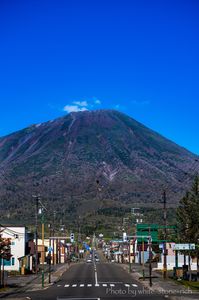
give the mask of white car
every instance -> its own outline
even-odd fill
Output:
[[[90,258],[89,258],[85,261],[88,263],[92,263],[92,259]]]

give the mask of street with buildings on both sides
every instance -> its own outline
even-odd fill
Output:
[[[22,299],[50,299],[48,300],[55,299],[59,300],[70,299],[118,299],[130,299],[134,298],[151,299],[163,299],[168,298],[166,294],[169,294],[169,299],[176,299],[180,296],[185,297],[180,299],[187,299],[187,295],[193,299],[197,299],[198,295],[194,295],[191,291],[176,285],[169,282],[164,282],[162,287],[154,282],[154,289],[149,287],[149,279],[146,278],[146,281],[140,280],[136,268],[135,270],[132,264],[132,273],[129,273],[127,269],[119,264],[108,262],[102,253],[102,251],[94,251],[90,257],[89,253],[82,262],[76,263],[70,265],[67,271],[64,271],[60,278],[58,277],[53,284],[44,283],[44,288],[41,287],[41,282],[32,283],[7,295],[9,299],[15,298]]]
[[[166,270],[164,270],[164,253],[162,253],[159,263],[155,262],[155,258],[151,248],[152,240],[155,241],[157,228],[155,225],[150,227],[150,235],[144,231],[148,232],[149,228],[145,225],[140,225],[141,232],[137,231],[137,237],[128,237],[124,232],[122,240],[105,241],[102,235],[98,237],[94,235],[83,242],[80,250],[80,243],[75,242],[74,238],[74,234],[71,234],[69,243],[64,237],[53,237],[49,239],[37,240],[38,248],[37,254],[38,262],[37,268],[40,269],[36,274],[25,275],[35,268],[34,255],[23,253],[25,246],[27,236],[25,227],[5,227],[1,229],[5,237],[11,237],[11,251],[12,255],[10,259],[5,261],[3,267],[3,271],[1,265],[1,282],[3,277],[5,287],[1,289],[0,298],[16,299],[39,299],[43,300],[86,299],[94,300],[105,299],[130,299],[134,298],[151,299],[198,299],[199,295],[198,293],[184,286],[170,278],[171,270],[176,268],[176,262],[178,265],[178,269],[175,273],[175,278],[180,279],[185,275],[182,264],[186,264],[188,271],[194,268],[195,262],[187,256],[180,254],[176,249],[181,246],[173,243],[164,243],[167,249],[166,256]],[[21,275],[6,277],[6,270],[20,270]],[[29,240],[29,250],[33,245],[34,241]],[[193,269],[191,276],[197,276]],[[162,269],[167,272],[161,272]],[[184,247],[187,245],[180,245]]]

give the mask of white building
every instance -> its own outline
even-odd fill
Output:
[[[19,262],[19,258],[24,257],[26,253],[26,249],[27,235],[26,228],[22,226],[18,227],[9,226],[7,227],[0,227],[1,234],[2,238],[9,238],[11,241],[11,252],[12,256],[10,260],[11,261],[2,260],[2,266],[4,263],[4,270],[11,271],[19,271],[19,266],[20,268]]]
[[[176,260],[174,247],[175,245],[175,243],[168,243],[167,242],[166,247],[168,254],[166,258],[167,262],[167,269],[169,270],[173,270],[173,269],[176,265]],[[189,258],[187,254],[184,258],[183,251],[178,251],[178,267],[182,267],[184,264],[185,261],[187,266],[189,263]],[[197,260],[195,259],[190,258],[190,264],[191,270],[197,270]],[[164,262],[164,256],[162,253],[160,263],[159,262],[156,269],[163,270]]]

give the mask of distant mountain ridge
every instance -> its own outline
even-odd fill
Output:
[[[131,206],[135,203],[157,203],[161,201],[161,192],[166,187],[169,192],[169,202],[176,204],[190,183],[188,179],[193,177],[193,170],[198,171],[197,156],[167,139],[124,114],[114,110],[97,110],[72,113],[58,119],[29,127],[4,137],[0,138],[0,192],[1,202],[0,207],[3,214],[9,218],[15,218],[26,213],[26,217],[34,217],[34,209],[32,195],[38,191],[51,209],[55,208],[64,213],[68,217],[93,211],[106,206]],[[100,184],[95,184],[98,179]]]

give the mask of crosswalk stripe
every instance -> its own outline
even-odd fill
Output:
[[[71,287],[74,288],[78,286],[79,285],[80,288],[82,288],[86,286],[90,288],[91,287],[94,285],[91,284],[72,284]],[[137,284],[125,284],[124,282],[124,286],[126,287],[130,287],[131,286],[135,288],[139,287],[138,286]],[[100,287],[100,285],[104,287],[107,287],[108,286],[107,282],[106,284],[100,284],[96,283],[94,286],[96,287]],[[115,287],[115,284],[111,283],[108,285],[111,287]],[[64,287],[66,288],[70,287],[70,284],[65,284]],[[57,285],[57,287],[59,287],[62,285]]]

